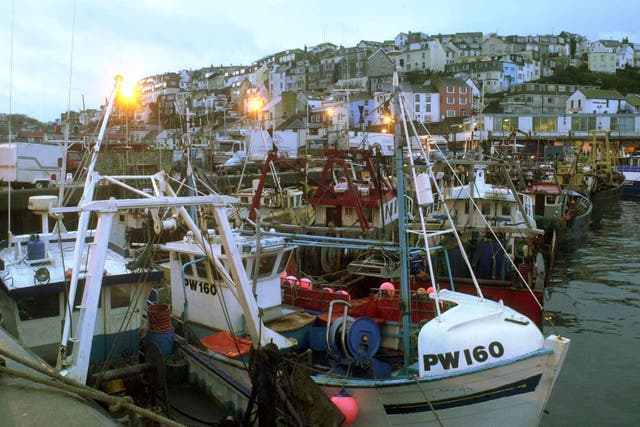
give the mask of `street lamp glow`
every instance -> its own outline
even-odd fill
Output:
[[[119,93],[121,97],[127,100],[131,100],[133,99],[136,92],[136,83],[132,81],[128,80],[123,80],[121,84],[119,89]]]
[[[248,107],[250,112],[256,112],[260,111],[263,105],[262,99],[258,97],[251,97],[248,102]]]

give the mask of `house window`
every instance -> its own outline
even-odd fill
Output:
[[[573,109],[574,107],[574,100],[571,100],[570,103],[570,108]]]
[[[446,92],[449,93],[455,93],[455,88],[452,86],[447,86],[446,88]]]
[[[518,129],[518,117],[503,117],[497,116],[494,120],[494,130],[496,131],[509,132],[513,130]]]
[[[533,117],[533,130],[537,132],[553,132],[557,131],[557,121],[555,117]]]
[[[459,93],[462,94],[467,94],[467,89],[469,88],[465,87],[462,87],[459,89]]]
[[[619,117],[611,117],[610,122],[610,130],[616,130],[620,132],[634,132],[634,117],[623,117],[617,116]]]
[[[581,108],[581,99],[578,99],[578,108]]]
[[[425,104],[425,112],[431,112],[431,104]]]
[[[414,97],[416,103],[420,102],[420,94],[415,94]]]
[[[448,117],[456,117],[456,111],[454,110],[447,110],[446,115]]]
[[[596,121],[594,116],[575,116],[575,115],[571,117],[571,130],[574,132],[578,131],[579,132],[586,132],[592,130],[596,128]]]
[[[455,102],[455,98],[453,97],[447,97],[446,99],[446,103],[450,105],[454,104]]]
[[[416,114],[418,112],[420,112],[420,105],[421,104],[417,103],[415,105],[415,110]]]
[[[467,105],[467,99],[465,98],[461,98],[459,103],[461,104],[459,105]]]

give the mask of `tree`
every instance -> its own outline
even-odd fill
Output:
[[[570,58],[574,58],[576,54],[577,50],[577,44],[576,40],[572,38],[570,41],[569,45],[570,53],[569,51],[570,57]]]

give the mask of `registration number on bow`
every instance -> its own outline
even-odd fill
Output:
[[[217,290],[216,285],[205,282],[200,281],[193,279],[184,279],[189,288],[193,291],[200,292],[206,294],[217,295]]]
[[[469,367],[475,363],[481,363],[487,361],[489,357],[498,358],[504,355],[504,347],[502,343],[495,341],[485,347],[481,345],[471,348],[442,353],[428,354],[423,355],[424,371],[430,371],[432,367],[440,364],[443,369],[455,369],[464,364]]]

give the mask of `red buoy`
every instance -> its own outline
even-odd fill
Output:
[[[355,398],[348,394],[346,391],[342,390],[331,398],[331,399],[334,404],[343,414],[345,418],[343,425],[348,425],[353,422],[356,418],[358,414],[358,406]]]

